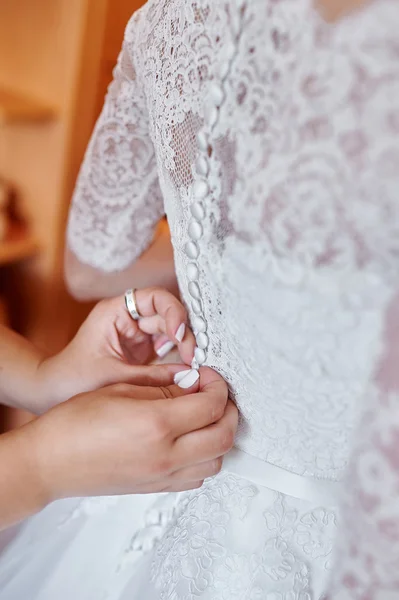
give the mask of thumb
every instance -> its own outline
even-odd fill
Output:
[[[226,381],[215,371],[208,367],[202,367],[199,371],[189,368],[182,370],[175,375],[174,381],[175,385],[173,386],[169,386],[169,391],[175,397],[192,394],[198,392],[202,392],[206,394],[218,393],[219,395],[224,396],[227,403],[228,394],[229,390]]]
[[[147,379],[139,378],[134,382],[143,381],[141,395],[148,399],[172,399],[197,393],[199,390],[199,372],[188,367],[182,370],[182,365],[154,365],[145,369]],[[162,369],[166,369],[169,373],[173,375],[174,384],[165,385],[161,380],[158,372]],[[149,368],[154,370],[154,376],[148,373]],[[164,380],[166,383],[167,375]]]
[[[119,383],[127,383],[132,385],[141,387],[141,397],[148,399],[161,399],[178,397],[199,391],[199,377],[189,386],[182,387],[175,384],[175,376],[180,375],[180,381],[184,374],[192,373],[191,369],[180,364],[170,364],[139,366],[131,366],[124,364],[120,364],[119,367],[118,379]]]
[[[199,369],[200,377],[200,391],[208,391],[209,388],[217,387],[222,385],[227,387],[227,384],[221,375],[220,375],[213,369],[209,367],[202,367]]]
[[[200,392],[207,395],[218,395],[225,398],[226,403],[229,395],[229,389],[227,384],[223,377],[216,372],[212,369],[208,367],[201,367],[199,371],[200,375],[199,388],[200,386]]]

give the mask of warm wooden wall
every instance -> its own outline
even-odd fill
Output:
[[[42,120],[18,118],[0,120],[0,176],[10,181],[17,191],[20,211],[26,219],[38,243],[39,251],[35,257],[25,261],[0,266],[0,289],[7,297],[15,327],[48,351],[56,351],[67,343],[88,310],[69,299],[63,281],[63,256],[64,236],[68,207],[81,161],[96,118],[101,107],[121,43],[124,28],[130,16],[143,2],[138,0],[0,0],[0,118],[2,113],[2,90],[33,100],[51,113],[50,117]]]

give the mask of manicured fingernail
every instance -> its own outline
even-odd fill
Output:
[[[199,377],[199,373],[196,369],[192,369],[190,370],[185,372],[186,374],[185,375],[177,384],[180,388],[184,389],[188,389],[190,388],[198,381]]]
[[[173,342],[169,341],[168,341],[155,351],[160,358],[163,358],[173,349],[175,345]]]
[[[174,375],[174,383],[177,385],[183,380],[190,371],[190,369],[186,369],[188,370],[181,371]]]
[[[177,330],[176,334],[175,335],[176,339],[180,344],[183,340],[185,335],[186,328],[186,325],[183,323],[182,323]]]

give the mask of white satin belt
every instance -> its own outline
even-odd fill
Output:
[[[225,456],[223,470],[234,474],[253,483],[296,498],[309,501],[313,503],[329,506],[335,505],[339,502],[340,482],[328,480],[316,479],[299,475],[250,455],[236,448],[235,448]]]

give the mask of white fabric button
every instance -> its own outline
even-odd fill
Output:
[[[224,98],[224,91],[222,87],[218,84],[213,84],[210,90],[210,95],[214,103],[217,107],[220,107],[223,102]]]
[[[191,239],[194,240],[198,240],[202,237],[203,233],[203,229],[201,225],[198,221],[193,219],[190,223],[188,228],[188,232]]]
[[[195,358],[199,366],[200,366],[205,363],[206,359],[206,354],[204,350],[200,348],[197,347],[195,350]]]
[[[207,195],[209,191],[209,187],[206,181],[201,180],[194,182],[193,189],[193,194],[195,198],[200,200],[204,199]]]
[[[200,149],[201,150],[205,152],[207,151],[208,147],[208,139],[206,135],[203,131],[200,131],[197,136],[197,142]]]
[[[198,201],[192,204],[190,208],[192,214],[196,219],[200,221],[204,219],[205,217],[205,210],[203,205],[202,202]]]
[[[199,278],[199,270],[196,264],[194,263],[189,263],[187,267],[187,275],[189,280],[192,281],[197,281]]]
[[[207,176],[207,175],[209,171],[209,167],[208,162],[205,156],[200,156],[197,161],[196,166],[197,173],[201,176]]]
[[[205,121],[207,125],[211,128],[217,123],[218,117],[218,110],[215,104],[208,103],[208,104],[205,108]]]
[[[196,243],[192,241],[186,244],[185,249],[187,255],[190,259],[194,259],[198,258],[199,254],[199,249]]]
[[[199,316],[195,316],[193,320],[193,327],[195,331],[200,332],[205,332],[206,330],[206,324],[205,319]]]
[[[191,304],[193,312],[197,315],[201,315],[203,311],[202,310],[202,305],[200,300],[194,299],[193,299]]]
[[[204,350],[208,347],[209,343],[209,339],[206,333],[200,332],[196,337],[197,344],[200,349]]]
[[[194,298],[198,300],[201,298],[200,288],[196,282],[190,282],[188,287],[190,295]]]

